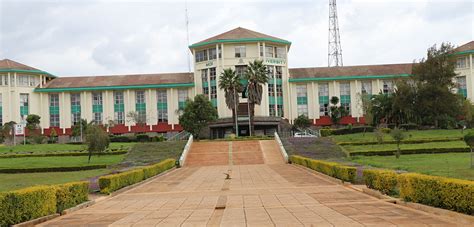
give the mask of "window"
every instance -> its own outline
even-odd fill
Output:
[[[186,101],[188,98],[188,90],[184,89],[179,89],[178,92],[178,106],[180,110],[183,110],[185,106]]]
[[[0,86],[8,85],[8,76],[6,75],[0,75]]]
[[[29,94],[21,93],[20,96],[20,116],[22,117],[26,116],[25,117],[29,114]]]
[[[244,46],[235,46],[235,57],[238,58],[242,58],[246,57],[246,47]]]
[[[321,83],[323,84],[318,84],[318,91],[320,110],[320,116],[328,116],[329,114],[329,85],[326,83]]]
[[[361,92],[362,94],[366,94],[371,95],[372,93],[372,81],[362,81],[361,88]]]
[[[204,87],[203,90],[203,94],[207,97],[209,97],[209,87]]]
[[[29,86],[29,76],[27,75],[23,75],[19,74],[18,76],[17,74],[17,86]]]
[[[282,79],[282,67],[280,66],[275,66],[276,70],[276,78],[278,79]]]
[[[196,52],[195,61],[198,62],[207,61],[208,59],[207,54],[207,50],[200,50],[202,51],[198,51]]]
[[[276,114],[275,105],[270,104],[269,107],[269,116],[276,116]]]
[[[158,122],[166,122],[168,121],[167,104],[167,94],[166,90],[158,90],[157,93],[157,104],[158,114],[157,119],[158,117]]]
[[[71,110],[71,121],[72,125],[75,125],[80,123],[81,115],[81,106],[80,97],[80,93],[72,93],[70,94]]]
[[[385,94],[389,94],[393,93],[393,82],[388,80],[384,80],[383,83],[383,93]]]
[[[468,64],[467,57],[459,57],[461,58],[457,58],[456,64],[456,68],[459,69],[463,69],[468,67]]]
[[[209,71],[209,78],[211,81],[216,80],[216,68],[210,68]]]
[[[268,58],[273,58],[274,56],[274,52],[273,54],[274,48],[275,47],[269,46],[265,46],[265,57]]]
[[[50,127],[58,127],[60,126],[59,107],[59,94],[50,94],[49,97],[49,103],[50,121]]]
[[[278,47],[276,49],[276,56],[274,57],[279,58],[286,58],[286,48]]]
[[[92,105],[93,119],[96,124],[102,124],[103,120],[102,114],[103,110],[103,102],[102,93],[100,92],[94,92],[96,93],[92,93]]]
[[[269,81],[269,83],[273,82],[274,74],[275,69],[274,66],[267,66],[267,77],[272,81]]]
[[[268,87],[268,95],[271,96],[275,96],[275,91],[274,84],[269,84]]]
[[[39,84],[39,78],[35,76],[30,76],[29,85],[29,86],[34,87],[38,86]]]
[[[245,77],[246,69],[248,67],[244,66],[235,66],[236,75],[240,76],[238,77],[242,79]]]
[[[281,104],[277,104],[277,116],[282,117],[283,117],[283,105]]]
[[[340,102],[342,107],[346,110],[347,114],[351,115],[350,114],[351,108],[350,103],[351,105],[351,97],[350,92],[351,94],[350,87],[350,83],[348,82],[343,82],[345,83],[340,83]]]
[[[119,91],[114,91],[114,120],[116,124],[123,124],[125,123],[125,119],[124,100],[123,92]]]
[[[263,48],[263,44],[260,44],[259,49],[259,56],[263,57],[264,49]]]
[[[219,44],[218,50],[218,54],[219,58],[222,58],[222,49],[220,45]]]
[[[210,50],[209,48],[209,60],[212,60],[217,58],[217,52],[215,48],[211,48]]]
[[[208,73],[208,69],[202,69],[201,72],[202,81],[203,93],[204,95],[209,96],[209,90]]]
[[[306,84],[296,85],[297,101],[297,112],[298,116],[303,115],[308,116],[307,94],[307,86]]]
[[[138,115],[138,119],[136,120],[140,121],[136,123],[145,123],[146,121],[146,106],[145,91],[135,91],[135,105],[136,111]]]
[[[283,91],[282,86],[281,84],[277,84],[276,87],[276,93],[278,97],[282,97],[283,95]]]
[[[213,99],[217,99],[217,87],[215,86],[211,86],[210,98]]]
[[[203,69],[201,70],[201,74],[202,82],[203,84],[208,82],[207,69]]]
[[[13,86],[15,86],[15,78],[13,74],[10,75],[10,79],[9,82],[10,80],[10,85]]]
[[[456,81],[458,88],[458,94],[460,94],[464,97],[466,98],[467,96],[467,89],[466,80],[466,76],[459,76],[461,77],[456,77]]]

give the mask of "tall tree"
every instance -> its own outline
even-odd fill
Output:
[[[263,89],[263,85],[268,82],[267,69],[262,60],[255,60],[249,63],[249,65],[245,74],[245,78],[248,82],[248,88],[247,90],[248,94],[248,98],[250,113],[250,131],[251,135],[254,135],[254,123],[255,105],[259,105],[261,104]]]
[[[98,125],[94,124],[87,126],[86,134],[86,138],[87,148],[89,153],[88,157],[88,161],[90,164],[90,160],[93,153],[99,153],[104,151],[108,147],[110,143],[110,139],[107,133]]]
[[[217,110],[212,105],[212,104],[206,96],[202,95],[198,95],[194,97],[194,100],[187,100],[182,114],[179,118],[179,122],[183,129],[187,131],[193,135],[197,139],[199,139],[199,134],[203,128],[207,126],[207,124],[217,119],[218,117]]]
[[[338,125],[343,116],[347,116],[348,115],[348,111],[342,106],[338,106],[339,102],[339,98],[335,96],[332,96],[330,100],[331,105],[330,108],[331,114],[330,112],[331,121],[336,125]]]
[[[237,107],[239,103],[239,97],[238,93],[242,91],[242,84],[240,83],[240,79],[239,77],[234,70],[233,70],[229,68],[228,69],[224,69],[224,70],[220,77],[219,84],[219,88],[225,91],[225,102],[228,108],[232,110],[232,116],[234,127],[234,131],[237,135],[238,132],[236,131],[235,124],[237,116]]]

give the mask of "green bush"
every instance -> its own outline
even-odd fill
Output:
[[[472,132],[467,133],[464,137],[463,139],[468,146],[472,148],[474,148],[474,131],[470,131]]]
[[[332,135],[334,130],[332,129],[322,128],[324,129],[320,129],[320,131],[321,137],[325,137],[330,136]]]
[[[0,193],[0,226],[7,226],[27,221],[59,212],[71,207],[75,206],[88,200],[88,192],[89,182],[74,182],[60,185],[42,186],[36,186],[13,191]]]
[[[110,136],[110,141],[113,142],[137,142],[137,138],[134,136]]]
[[[381,128],[381,132],[386,134],[390,134],[391,130],[391,128]]]
[[[151,138],[146,134],[140,134],[136,135],[136,140],[139,142],[150,142],[151,140]]]
[[[89,182],[83,181],[85,182],[75,182],[58,185],[56,185],[56,202],[57,212],[59,213],[67,209],[75,206],[84,202],[88,200]]]
[[[112,192],[122,188],[139,182],[145,179],[158,174],[171,168],[175,165],[176,160],[172,159],[167,159],[159,163],[149,166],[128,171],[116,174],[109,175],[100,177],[98,181],[101,193],[108,194]]]
[[[400,197],[406,201],[414,202],[442,208],[464,213],[471,215],[474,215],[474,182],[472,181],[447,178],[443,177],[431,176],[414,173],[409,173],[405,174],[398,175],[398,182],[400,189]]]
[[[304,166],[329,176],[337,178],[346,182],[354,182],[356,175],[356,167],[345,166],[338,163],[333,162],[329,162],[311,159],[300,156],[291,155],[290,158],[291,163],[293,163]]]
[[[343,128],[332,130],[332,135],[341,135],[357,133],[369,132],[373,132],[374,130],[375,129],[371,126],[360,126],[354,127],[351,125],[350,127],[349,125],[345,128]]]
[[[405,140],[401,141],[401,144],[418,144],[422,143],[439,142],[443,142],[458,141],[463,139],[459,137],[457,138],[437,138],[425,139],[421,139]],[[372,145],[379,144],[379,142],[375,141],[359,141],[357,142],[338,142],[337,144],[341,146],[352,145]],[[388,141],[383,141],[382,144],[396,144],[396,141],[390,140]]]
[[[373,189],[378,190],[385,194],[390,195],[396,195],[397,193],[397,178],[398,174],[393,171],[389,170],[387,170],[365,169],[363,172],[363,176],[365,183],[367,187]]]
[[[401,154],[426,154],[445,153],[453,153],[470,152],[470,148],[420,148],[418,149],[405,149],[401,150]],[[372,156],[376,155],[381,156],[391,156],[397,150],[372,150],[370,151],[359,151],[349,152],[350,157],[351,156]]]

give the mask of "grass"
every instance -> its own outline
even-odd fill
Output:
[[[474,180],[474,168],[469,168],[470,164],[470,153],[451,153],[447,154],[424,154],[402,155],[399,160],[394,157],[396,156],[357,156],[352,158],[352,161],[360,164],[373,166],[374,167],[401,170],[439,176],[471,180]]]
[[[400,146],[401,150],[413,149],[446,148],[466,148],[468,147],[465,143],[464,141],[450,141],[446,142],[433,142],[414,144],[401,144]],[[377,151],[394,150],[398,149],[396,144],[375,144],[373,145],[349,145],[343,146],[345,150],[349,152],[372,151]]]
[[[159,162],[168,158],[172,158],[178,160],[185,146],[187,141],[167,141],[163,142],[138,143],[134,146],[126,156],[123,162],[125,164],[135,166],[146,165]]]
[[[309,137],[305,138],[301,138],[290,137],[286,138],[281,138],[283,144],[288,155],[299,155],[310,158],[324,160],[341,160],[346,156],[339,146],[337,145],[329,138],[324,137],[320,138],[311,138]]]
[[[47,153],[58,151],[77,151],[86,150],[86,145],[70,144],[25,144],[27,145],[7,146],[0,146],[0,153],[20,152]],[[121,143],[115,142],[110,144],[109,148],[114,149],[124,148],[128,148],[134,145],[136,143]]]
[[[83,180],[92,177],[106,174],[111,171],[107,169],[100,169],[98,170],[92,170],[69,172],[59,172],[37,173],[6,174],[0,174],[0,191],[8,191],[28,187],[36,185],[44,185],[59,184]]]
[[[405,131],[406,136],[407,136],[406,140],[429,139],[455,138],[461,138],[469,131],[465,131],[463,135],[460,130],[456,129],[457,130],[415,130]],[[337,142],[368,142],[377,141],[375,137],[373,132],[368,132],[364,133],[359,133],[342,135],[332,136],[333,140]],[[393,141],[392,137],[388,134],[384,134],[384,141]]]
[[[61,167],[78,166],[82,166],[102,164],[110,165],[120,163],[123,159],[124,155],[108,155],[104,156],[92,156],[90,163],[88,163],[88,156],[76,156],[54,157],[34,157],[16,158],[0,159],[0,169],[13,168],[27,168],[50,167]]]

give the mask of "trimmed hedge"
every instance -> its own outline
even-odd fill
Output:
[[[374,131],[374,127],[370,126],[357,126],[355,127],[348,127],[344,128],[336,129],[332,131],[332,135],[341,135],[357,133],[361,133],[365,131],[366,132],[372,132]]]
[[[443,177],[431,176],[414,173],[409,173],[405,174],[398,175],[398,182],[400,189],[400,197],[407,201],[419,203],[451,210],[464,213],[471,215],[474,215],[474,182],[472,181],[447,178]]]
[[[0,226],[7,226],[27,221],[59,212],[88,200],[88,182],[76,182],[61,185],[43,186],[36,186],[8,192],[0,193]]]
[[[363,176],[366,186],[369,188],[381,191],[383,193],[389,195],[394,195],[398,194],[397,189],[397,178],[398,174],[393,171],[389,170],[368,169],[364,169],[366,170],[363,170]]]
[[[408,140],[404,140],[399,143],[401,144],[418,144],[423,143],[438,142],[442,142],[459,141],[463,139],[460,137],[458,138],[447,138],[427,139]],[[364,141],[360,142],[338,142],[337,144],[341,146],[352,145],[372,145],[381,144],[376,141]],[[394,141],[385,141],[381,143],[384,144],[395,144],[398,142]]]
[[[108,194],[112,192],[122,188],[139,182],[156,175],[169,169],[175,166],[176,160],[172,159],[168,159],[156,164],[116,174],[109,175],[100,177],[98,181],[101,193]]]
[[[67,152],[55,153],[29,154],[0,154],[0,158],[15,158],[34,157],[45,157],[64,156],[89,156],[88,152],[84,151],[85,152]],[[128,152],[124,150],[120,150],[122,151],[117,151],[98,153],[93,153],[93,155],[118,155],[125,154]]]
[[[26,173],[47,172],[66,172],[75,171],[90,170],[107,168],[107,165],[99,164],[101,165],[94,165],[80,166],[60,167],[48,167],[28,168],[16,168],[4,169],[0,169],[0,173]]]
[[[403,149],[401,150],[401,154],[426,154],[445,153],[455,153],[470,152],[470,148],[422,148],[420,149]],[[376,156],[374,155],[383,156],[389,156],[394,155],[395,150],[384,150],[378,151],[374,150],[376,151],[361,151],[349,152],[350,157],[351,156]]]
[[[356,167],[345,166],[338,163],[322,161],[306,158],[305,157],[292,155],[289,160],[293,163],[301,165],[322,173],[339,179],[346,182],[354,182],[356,175]]]

